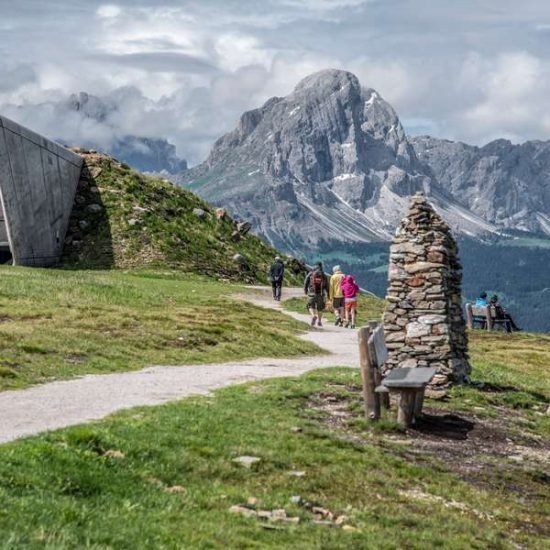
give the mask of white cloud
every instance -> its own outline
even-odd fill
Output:
[[[455,124],[457,131],[466,134],[468,138],[477,142],[500,137],[508,137],[514,140],[523,140],[538,134],[542,136],[547,129],[544,119],[546,114],[545,99],[550,95],[550,66],[533,55],[523,52],[506,52],[492,59],[478,58],[475,64],[470,63],[466,71],[470,78],[470,87],[476,100],[470,105],[465,106],[462,113],[462,121],[456,119]]]
[[[276,52],[263,47],[259,39],[253,36],[236,33],[225,33],[216,39],[214,47],[219,59],[220,65],[227,70],[234,71],[245,66],[257,64],[268,66]]]
[[[106,4],[98,7],[96,14],[99,18],[108,19],[115,18],[122,14],[122,10],[119,6],[110,4]]]
[[[549,47],[543,36],[550,18],[550,5],[531,0],[490,8],[473,0],[456,3],[438,3],[435,10],[433,0],[389,2],[366,0],[233,0],[138,2],[127,0],[103,3],[86,0],[58,0],[52,3],[30,0],[3,4],[0,111],[32,127],[74,142],[92,137],[107,142],[126,132],[166,138],[178,145],[178,153],[194,162],[202,161],[214,139],[234,127],[242,111],[257,107],[273,95],[287,95],[302,77],[324,68],[343,68],[356,73],[364,85],[377,89],[397,110],[410,132],[434,131],[440,136],[481,143],[494,137],[509,136],[516,140],[550,138],[550,115],[546,114],[550,87]],[[120,106],[105,125],[80,120],[57,110],[53,104],[81,90],[107,98]]]

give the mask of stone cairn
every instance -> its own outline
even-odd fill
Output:
[[[448,226],[434,210],[421,193],[417,193],[412,199],[407,216],[403,219],[390,248],[389,284],[384,320],[385,338],[389,352],[389,357],[385,366],[385,370],[400,367],[434,367],[438,370],[431,384],[432,390],[444,389],[452,383],[465,381],[470,371],[468,360],[466,330],[461,304],[461,267],[457,253],[457,245]]]

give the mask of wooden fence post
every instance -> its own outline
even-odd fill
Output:
[[[375,393],[377,377],[376,376],[377,366],[370,352],[368,342],[372,330],[368,326],[360,328],[358,333],[359,343],[359,349],[360,363],[363,385],[363,396],[365,407],[365,412],[367,420],[372,421],[380,419],[380,401],[379,394]]]

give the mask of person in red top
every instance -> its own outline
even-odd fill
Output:
[[[348,275],[342,280],[341,287],[344,298],[346,321],[345,327],[348,328],[355,328],[357,305],[357,296],[360,290],[352,275]]]

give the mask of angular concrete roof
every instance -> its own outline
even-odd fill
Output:
[[[2,211],[0,215],[0,240],[6,237],[15,265],[46,266],[57,264],[60,259],[82,165],[81,157],[62,146],[0,115],[0,196]]]

